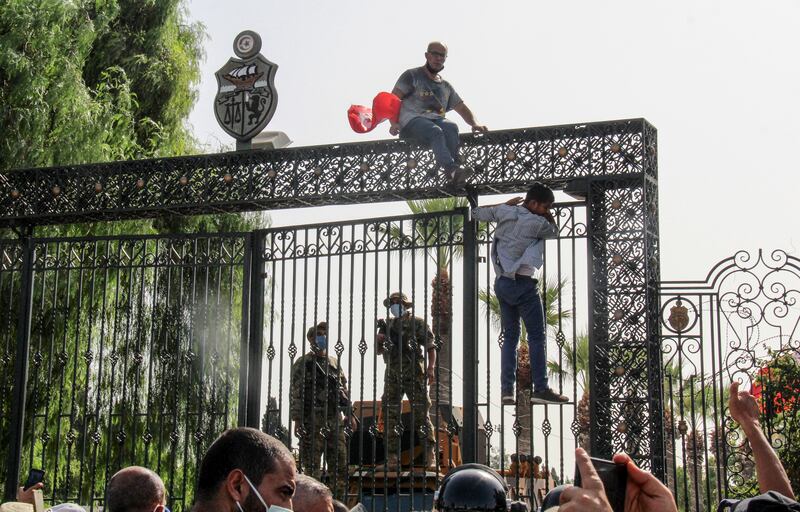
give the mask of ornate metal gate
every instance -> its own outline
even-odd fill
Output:
[[[46,470],[49,479],[48,499],[53,502],[73,501],[93,506],[103,503],[106,481],[119,468],[133,464],[145,465],[163,475],[172,502],[179,510],[189,505],[185,500],[193,485],[199,456],[221,430],[237,423],[240,324],[245,235],[194,235],[194,236],[37,239],[3,246],[3,265],[0,274],[0,308],[3,312],[3,382],[16,369],[11,393],[0,398],[9,432],[6,475],[16,475],[32,466]],[[5,486],[15,488],[14,477]]]
[[[6,475],[17,475],[34,462],[46,465],[58,500],[76,497],[97,504],[107,474],[121,464],[146,461],[169,479],[171,496],[180,506],[191,484],[192,461],[214,430],[232,424],[235,410],[240,424],[258,425],[262,418],[261,396],[276,398],[265,419],[286,425],[286,372],[290,361],[304,351],[302,331],[321,317],[337,328],[334,351],[347,359],[353,386],[370,374],[379,382],[368,332],[380,312],[380,295],[396,287],[410,294],[439,339],[442,362],[453,358],[452,374],[439,362],[434,401],[466,403],[461,419],[447,409],[435,427],[449,441],[458,437],[464,461],[494,459],[504,468],[508,452],[531,450],[565,476],[570,443],[587,441],[595,455],[606,457],[623,448],[657,475],[664,475],[658,294],[659,277],[656,131],[644,119],[501,131],[462,137],[462,157],[476,172],[471,184],[473,194],[518,193],[535,180],[569,192],[579,202],[560,205],[561,239],[548,243],[545,274],[565,283],[551,297],[557,313],[547,356],[561,367],[577,360],[581,329],[588,333],[588,370],[591,393],[566,374],[555,383],[579,404],[518,413],[515,420],[493,409],[497,334],[480,308],[479,290],[491,294],[486,252],[491,235],[478,229],[465,211],[324,226],[276,229],[251,234],[42,240],[28,237],[36,225],[429,198],[447,195],[429,150],[394,141],[233,153],[0,173],[0,226],[22,228],[23,244],[4,243],[0,276],[0,311],[18,311],[2,333],[3,380],[15,374],[13,395],[0,401],[12,421],[0,431],[9,437]],[[365,401],[378,399],[379,387],[365,388],[355,395]],[[592,419],[588,432],[575,411],[576,406]],[[224,370],[212,374],[209,364],[222,362]],[[14,477],[9,477],[5,494],[13,494]],[[289,303],[281,297],[315,297]],[[526,426],[526,414],[535,419],[536,428]],[[462,249],[464,268],[454,263]],[[176,399],[176,383],[187,394]],[[461,343],[462,353],[445,353]]]
[[[781,251],[765,253],[760,250],[754,253],[741,251],[717,264],[703,281],[663,282],[661,288],[661,311],[664,372],[665,422],[667,480],[682,510],[714,510],[720,498],[758,494],[754,462],[744,435],[727,413],[728,387],[733,380],[739,380],[758,397],[762,412],[762,426],[784,464],[795,487],[800,479],[800,435],[800,405],[797,397],[800,392],[800,260]]]

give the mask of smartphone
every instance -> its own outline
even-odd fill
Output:
[[[27,490],[31,487],[43,481],[45,470],[35,469],[31,468],[29,472],[27,479],[23,486],[23,490]]]
[[[603,483],[606,495],[610,505],[615,512],[624,512],[627,481],[627,466],[624,464],[618,464],[608,460],[595,458],[591,458],[592,463]],[[574,485],[580,488],[581,484],[581,476],[579,470],[576,466]]]

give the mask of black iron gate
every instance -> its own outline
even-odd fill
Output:
[[[6,495],[12,495],[19,472],[36,463],[47,467],[53,500],[72,499],[98,504],[106,476],[122,464],[145,461],[167,478],[174,505],[184,506],[191,486],[194,461],[211,436],[238,415],[239,424],[291,427],[286,416],[287,363],[305,351],[303,329],[322,317],[337,329],[333,352],[346,358],[351,386],[370,376],[380,383],[371,339],[374,320],[385,313],[380,295],[398,287],[418,302],[415,313],[431,325],[439,351],[434,395],[441,464],[460,452],[464,461],[483,460],[506,470],[510,452],[541,456],[563,479],[570,471],[570,444],[590,444],[593,454],[605,457],[623,449],[660,477],[664,474],[658,296],[659,269],[656,131],[642,119],[502,131],[462,138],[462,158],[477,171],[472,180],[475,192],[485,194],[519,192],[536,179],[581,199],[559,208],[560,239],[548,243],[544,283],[556,278],[549,299],[555,309],[547,355],[558,367],[575,366],[550,383],[573,397],[574,405],[516,411],[516,418],[496,406],[497,329],[491,328],[491,313],[482,312],[479,291],[491,302],[491,278],[485,258],[491,234],[477,229],[465,211],[239,234],[56,240],[25,239],[21,244],[3,242],[0,272],[0,311],[16,311],[13,320],[4,320],[2,378],[14,384],[13,392],[0,400],[8,449],[5,459]],[[7,172],[0,174],[0,224],[28,229],[40,224],[245,211],[259,209],[440,197],[446,194],[429,152],[400,141],[368,143]],[[579,382],[578,361],[585,327],[590,394]],[[380,398],[380,386],[360,386],[355,396],[366,402]],[[381,432],[373,407],[371,435]],[[459,412],[448,406],[455,402],[469,405]],[[461,249],[466,267],[455,263]],[[263,419],[262,395],[269,410]]]
[[[729,385],[734,379],[743,382],[742,389],[750,389],[759,400],[762,414],[762,427],[786,468],[796,489],[800,481],[800,405],[798,398],[800,385],[800,260],[781,251],[766,253],[760,250],[754,253],[741,251],[717,264],[703,281],[663,282],[661,288],[663,343],[667,482],[675,494],[681,510],[715,510],[720,498],[750,496],[758,493],[754,461],[743,433],[728,414]]]
[[[8,422],[5,464],[6,494],[13,492],[17,476],[31,467],[46,469],[50,502],[73,501],[93,506],[102,504],[106,480],[119,468],[133,464],[147,465],[164,477],[172,505],[181,510],[187,507],[187,495],[193,487],[199,455],[222,429],[236,424],[243,269],[246,248],[244,235],[219,235],[38,239],[3,246],[3,266],[0,275],[0,308],[3,312],[3,382],[8,382],[13,369],[15,378],[2,398],[3,421]]]

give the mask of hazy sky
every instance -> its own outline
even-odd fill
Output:
[[[484,124],[496,129],[644,117],[658,128],[661,222],[662,278],[700,278],[712,264],[740,248],[782,248],[797,255],[800,237],[794,218],[800,181],[794,150],[799,144],[795,121],[800,118],[798,50],[800,46],[800,2],[686,1],[519,1],[397,2],[341,0],[335,1],[231,1],[192,0],[189,17],[204,24],[209,35],[199,100],[190,118],[199,137],[214,148],[231,140],[217,125],[211,108],[217,85],[213,74],[232,54],[232,39],[242,29],[258,30],[264,42],[262,54],[280,66],[275,80],[280,103],[268,129],[286,131],[296,146],[389,137],[386,124],[367,136],[353,133],[346,122],[346,110],[351,103],[369,104],[376,91],[390,90],[401,71],[422,64],[427,41],[440,38],[450,46],[444,74]],[[374,205],[272,213],[273,223],[282,224],[377,214]],[[405,212],[403,204],[385,205],[387,213]],[[452,112],[464,132],[467,126]]]
[[[799,132],[793,125],[800,116],[800,68],[797,64],[800,45],[800,1],[765,2],[676,0],[665,2],[643,1],[376,1],[231,1],[191,0],[189,18],[203,23],[209,36],[199,99],[190,119],[198,136],[212,150],[232,141],[217,125],[211,109],[217,86],[214,74],[232,55],[232,39],[244,28],[258,31],[263,40],[262,54],[279,65],[275,81],[280,103],[268,129],[285,131],[297,146],[389,138],[387,124],[366,135],[354,134],[346,121],[346,111],[351,103],[368,104],[378,91],[391,89],[402,70],[421,65],[428,40],[443,40],[450,48],[443,76],[452,83],[483,124],[499,129],[644,117],[658,129],[662,279],[702,279],[713,264],[740,249],[781,248],[797,256],[800,242],[795,216],[800,180],[795,152]],[[270,212],[274,226],[408,212],[402,203]],[[483,198],[482,204],[498,203],[498,198]],[[455,113],[449,117],[468,129]]]

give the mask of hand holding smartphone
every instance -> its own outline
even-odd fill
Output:
[[[23,490],[26,491],[35,485],[43,481],[45,471],[43,470],[31,468],[28,476],[23,486]]]
[[[607,499],[614,512],[624,512],[627,483],[627,466],[623,464],[618,464],[608,460],[595,458],[591,458],[591,462],[603,484]],[[581,488],[581,475],[578,467],[576,466],[574,485]]]

